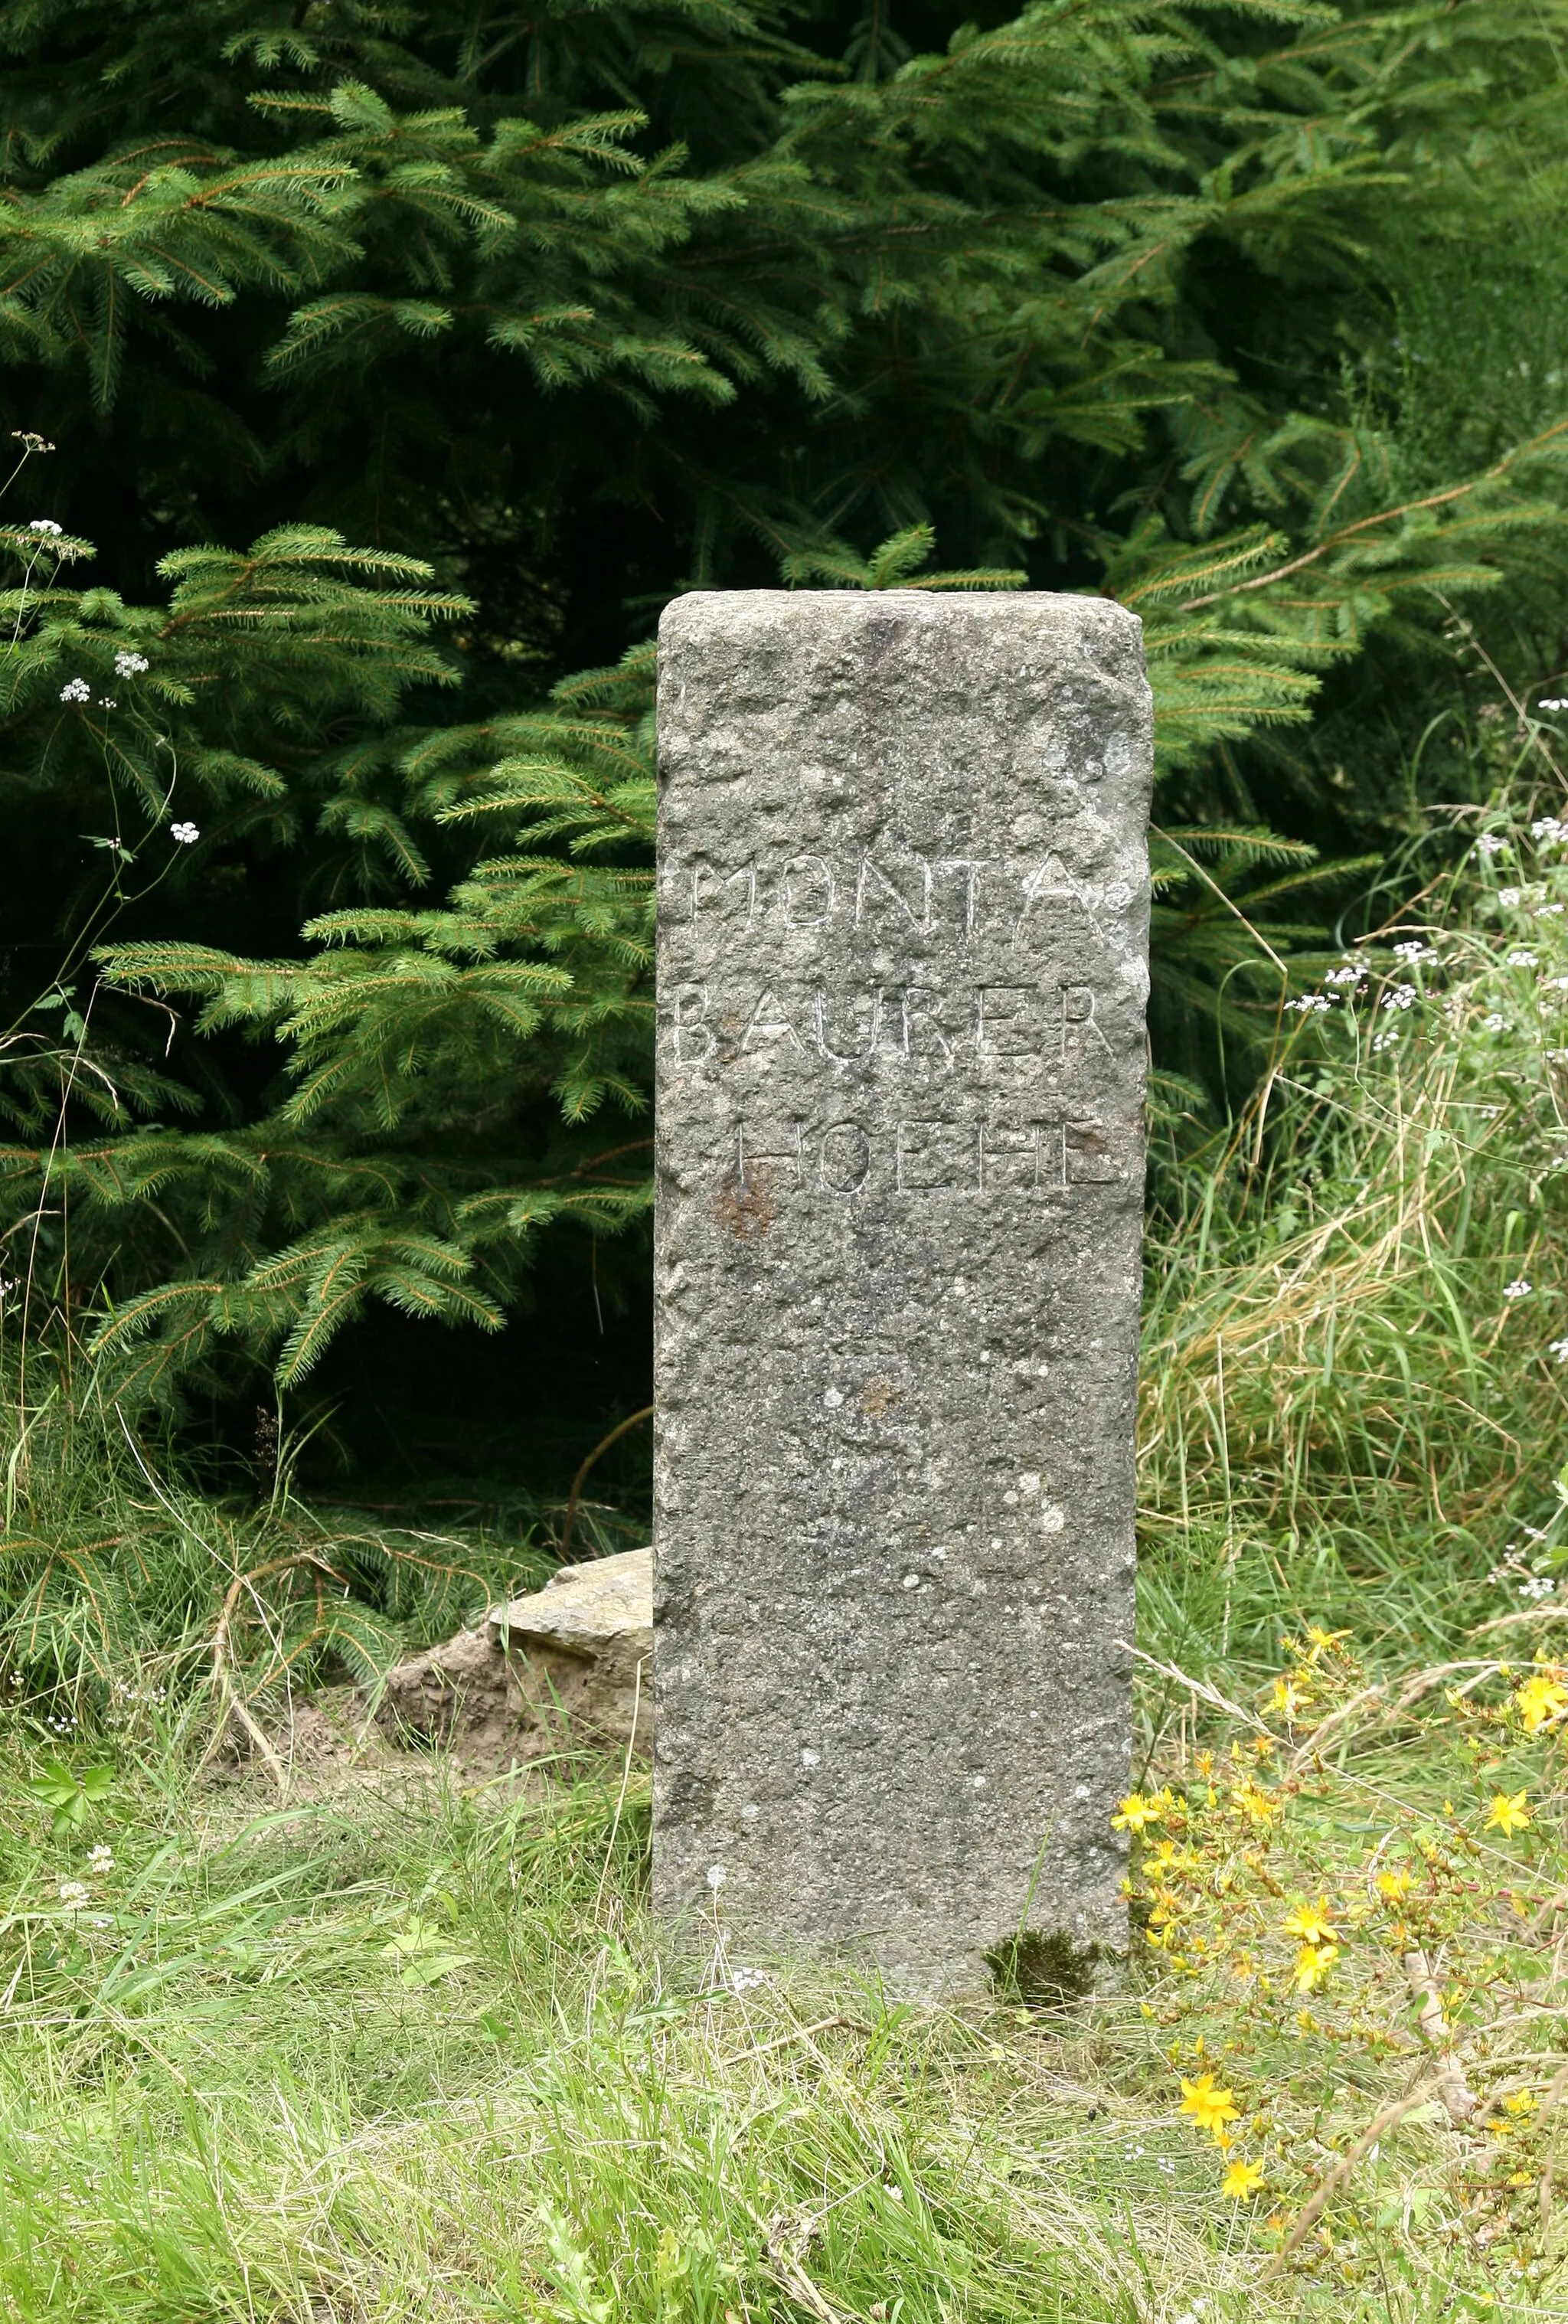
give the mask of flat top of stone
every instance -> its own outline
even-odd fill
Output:
[[[542,1589],[490,1610],[489,1624],[521,1637],[540,1639],[574,1651],[591,1654],[612,1638],[634,1630],[652,1631],[652,1550],[644,1548],[559,1568]]]

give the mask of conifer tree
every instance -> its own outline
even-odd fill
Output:
[[[86,1298],[119,1397],[167,1397],[238,1351],[304,1379],[337,1329],[375,1304],[491,1326],[514,1310],[543,1229],[613,1232],[647,1205],[651,620],[664,597],[694,585],[929,586],[953,575],[1108,590],[1144,615],[1160,718],[1160,971],[1168,1027],[1253,959],[1235,903],[1279,946],[1310,938],[1325,875],[1312,842],[1379,836],[1380,800],[1329,787],[1311,723],[1322,685],[1398,685],[1435,655],[1455,604],[1492,600],[1554,649],[1563,601],[1555,544],[1568,429],[1547,376],[1451,459],[1429,417],[1454,390],[1411,368],[1406,288],[1435,250],[1460,277],[1486,223],[1550,213],[1566,109],[1550,60],[1562,0],[1333,10],[1306,0],[1247,0],[1202,14],[1154,0],[1048,0],[982,26],[922,4],[901,21],[706,0],[520,9],[18,0],[0,26],[0,350],[8,425],[49,429],[50,517],[15,522],[1,779],[13,849],[7,1249],[57,1310]]]

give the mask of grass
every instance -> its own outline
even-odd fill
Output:
[[[463,1786],[439,1761],[323,1779],[280,1803],[263,1770],[201,1764],[222,1699],[276,1711],[283,1686],[324,1667],[322,1561],[391,1635],[421,1609],[430,1542],[317,1524],[286,1503],[244,1521],[171,1490],[107,1432],[95,1456],[13,1464],[0,1847],[0,2302],[14,2317],[383,2324],[399,2318],[552,2318],[585,2324],[1219,2324],[1219,2319],[1545,2317],[1568,2313],[1560,2146],[1568,2116],[1566,1670],[1554,1661],[1563,1454],[1561,1058],[1568,870],[1502,817],[1460,891],[1431,900],[1416,960],[1382,954],[1331,1008],[1298,1012],[1259,1110],[1194,1164],[1156,1234],[1147,1323],[1133,1958],[1125,1989],[1063,2008],[999,1992],[946,2009],[901,2007],[867,1977],[733,1959],[717,1923],[706,1965],[661,1961],[643,1910],[646,1793],[616,1768],[525,1798]],[[114,1769],[106,1799],[50,1788],[49,1761]],[[217,1608],[249,1609],[223,1673],[211,1651]],[[502,1547],[460,1544],[431,1563],[479,1568]]]
[[[117,1805],[114,1869],[89,1883],[108,1930],[42,1902],[57,1866],[17,1853],[7,1868],[11,1894],[41,1895],[13,2017],[5,2090],[4,2282],[9,2311],[26,2317],[531,2315],[593,2318],[806,2314],[1141,2316],[1157,2280],[1177,2292],[1222,2271],[1225,2232],[1184,2229],[1169,2198],[1199,2174],[1167,2116],[1157,2051],[1136,2017],[1114,2039],[1122,2098],[1105,2098],[1105,2034],[1057,2034],[993,2010],[956,2016],[898,2010],[865,1983],[792,1978],[705,1989],[662,1981],[637,1899],[643,1806],[606,1852],[613,1793],[581,1787],[540,1805],[491,1812],[441,1787],[248,1816],[171,1785],[164,1768],[139,1777]],[[386,1957],[415,1916],[439,1932],[440,1951]],[[1100,2180],[1111,2163],[1121,2200],[1108,2210]]]

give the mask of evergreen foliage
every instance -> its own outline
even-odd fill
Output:
[[[1560,313],[1547,262],[1563,184],[1562,0],[1378,6],[1054,0],[966,22],[920,0],[902,18],[687,0],[514,13],[503,7],[17,0],[0,27],[0,352],[6,422],[57,439],[44,471],[60,537],[13,524],[0,796],[14,838],[5,1093],[11,1261],[38,1319],[91,1303],[121,1399],[169,1396],[236,1343],[300,1380],[367,1302],[489,1326],[514,1309],[550,1222],[604,1235],[640,1215],[648,1195],[651,621],[683,586],[1029,586],[1106,589],[1144,616],[1160,725],[1158,1023],[1167,1064],[1194,1070],[1198,1007],[1241,1040],[1282,998],[1274,954],[1320,940],[1323,906],[1406,812],[1390,771],[1416,750],[1457,604],[1544,674],[1562,654]],[[1536,370],[1486,302],[1502,221]],[[1453,283],[1462,329],[1422,295],[1434,275]]]

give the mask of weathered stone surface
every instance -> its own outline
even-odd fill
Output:
[[[714,1897],[739,1941],[772,1951],[863,1951],[911,1993],[979,1986],[983,1953],[1021,1926],[1123,1950],[1122,1858],[1108,1821],[1127,1772],[1134,1554],[1134,1406],[1141,1203],[1150,717],[1138,621],[1110,603],[1072,597],[763,593],[687,595],[660,624],[654,1898],[667,1922],[693,1928]]]
[[[624,1748],[636,1721],[636,1748],[646,1752],[651,1744],[652,1553],[646,1549],[559,1569],[544,1589],[494,1609],[481,1625],[401,1664],[387,1676],[379,1702],[378,1721],[396,1739],[446,1748],[470,1772],[488,1774],[560,1755]]]
[[[542,1590],[491,1610],[490,1623],[511,1638],[540,1643],[602,1660],[608,1653],[632,1666],[652,1653],[652,1552],[647,1547],[558,1569]]]

